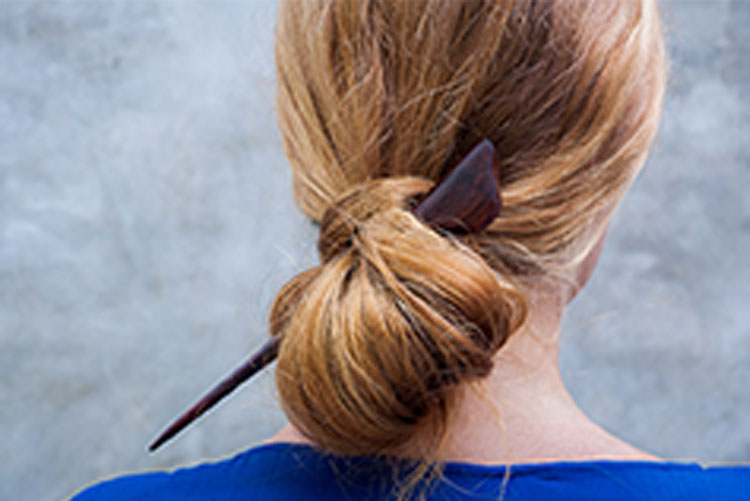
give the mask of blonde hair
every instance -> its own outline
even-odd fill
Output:
[[[656,1],[459,1],[287,0],[281,2],[276,37],[279,121],[286,153],[292,168],[295,199],[303,212],[320,224],[320,265],[293,278],[278,295],[270,319],[272,335],[283,337],[277,363],[277,385],[285,414],[300,431],[327,451],[340,454],[381,454],[404,445],[427,425],[444,431],[456,386],[480,378],[491,372],[494,355],[523,324],[527,308],[522,282],[572,268],[596,242],[589,223],[614,205],[637,173],[658,127],[665,76],[665,52]],[[415,218],[408,205],[483,138],[491,139],[500,154],[503,210],[481,234],[456,237],[441,235]]]

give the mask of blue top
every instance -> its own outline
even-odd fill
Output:
[[[277,443],[251,449],[226,460],[169,472],[153,472],[124,476],[96,484],[75,496],[73,501],[164,500],[326,500],[372,500],[395,499],[392,462],[368,457],[336,457],[324,454],[306,445]],[[696,463],[597,460],[593,461],[512,465],[502,498],[506,501],[563,500],[659,500],[749,500],[750,496],[750,466],[704,467]],[[506,470],[505,466],[485,466],[466,463],[446,463],[442,478],[428,487],[428,500],[500,500]],[[403,464],[400,469],[405,476],[409,467]]]

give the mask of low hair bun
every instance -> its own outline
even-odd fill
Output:
[[[323,214],[318,245],[322,264],[292,279],[279,294],[270,313],[271,332],[282,337],[276,372],[281,403],[291,422],[306,436],[330,452],[342,454],[380,454],[408,442],[431,416],[444,421],[444,412],[452,389],[458,382],[485,377],[492,368],[493,355],[522,324],[526,311],[525,301],[517,289],[492,270],[482,258],[467,245],[454,238],[442,236],[415,217],[409,208],[415,197],[428,191],[432,181],[408,177],[374,180],[351,189]]]

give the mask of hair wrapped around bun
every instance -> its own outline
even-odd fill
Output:
[[[525,315],[525,301],[512,285],[499,277],[472,248],[451,237],[442,236],[412,215],[410,201],[429,190],[433,183],[424,179],[404,177],[372,181],[351,189],[323,214],[318,245],[322,265],[295,278],[280,293],[270,315],[273,334],[283,337],[277,364],[277,380],[282,404],[292,423],[316,443],[332,452],[344,454],[380,453],[409,441],[426,418],[444,407],[452,388],[458,383],[488,375],[494,354],[521,324]]]

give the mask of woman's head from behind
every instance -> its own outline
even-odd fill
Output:
[[[525,320],[529,286],[544,280],[574,280],[578,267],[599,241],[610,214],[643,163],[659,119],[664,82],[665,55],[656,2],[582,1],[541,2],[495,1],[304,1],[282,2],[277,29],[278,103],[283,141],[292,167],[296,201],[306,214],[321,225],[319,247],[322,264],[294,278],[279,294],[271,315],[271,332],[283,338],[277,370],[280,397],[291,422],[311,439],[333,453],[383,453],[405,444],[426,426],[444,427],[450,414],[452,390],[461,382],[479,379],[491,371],[494,355]],[[409,206],[485,137],[498,148],[503,207],[499,216],[481,233],[457,237],[440,234],[415,217]]]

